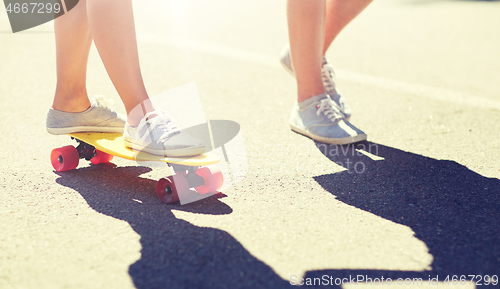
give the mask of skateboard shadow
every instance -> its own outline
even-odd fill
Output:
[[[392,221],[409,227],[415,232],[415,236],[425,243],[433,257],[432,271],[418,272],[367,270],[323,270],[307,272],[306,277],[319,278],[324,274],[342,278],[359,275],[365,275],[371,278],[421,278],[426,281],[439,275],[442,282],[447,275],[499,275],[500,261],[500,232],[497,227],[500,217],[500,179],[484,177],[453,161],[438,160],[370,142],[362,142],[354,145],[339,146],[316,143],[317,148],[332,161],[348,169],[338,173],[316,176],[315,180],[340,201]],[[362,154],[355,149],[360,149],[371,154]]]
[[[347,278],[361,275],[371,278],[421,278],[425,281],[438,275],[442,282],[445,275],[497,275],[500,267],[500,233],[497,225],[500,218],[500,180],[482,176],[453,161],[438,160],[369,142],[363,142],[353,146],[336,146],[317,143],[317,148],[332,161],[340,164],[350,170],[315,177],[316,182],[343,202],[397,223],[410,227],[418,238],[425,243],[433,257],[432,271],[417,272],[407,271],[331,269],[308,271],[304,278],[321,278],[324,274],[336,278]],[[152,170],[145,167],[117,167],[111,164],[93,166],[59,174],[58,183],[78,191],[92,208],[98,212],[127,222],[141,237],[141,258],[129,267],[129,273],[136,288],[290,288],[291,284],[277,276],[271,268],[254,257],[235,239],[225,231],[195,226],[188,222],[176,218],[171,209],[201,214],[223,215],[232,213],[232,209],[221,201],[222,193],[184,206],[179,204],[165,205],[158,200],[155,191],[156,180],[138,177]],[[360,153],[355,149],[362,149],[371,153],[370,157]]]
[[[141,251],[141,258],[129,267],[129,273],[136,288],[215,288],[282,288],[286,282],[274,273],[271,268],[254,257],[235,239],[225,231],[212,228],[199,227],[175,217],[171,210],[185,211],[200,214],[221,215],[232,214],[232,209],[219,200],[225,196],[221,193],[202,200],[182,206],[178,203],[168,205],[160,202],[156,194],[156,181],[138,176],[150,172],[152,168],[142,167],[117,167],[112,164],[101,164],[57,174],[61,176],[56,180],[58,184],[74,189],[81,194],[91,208],[105,215],[128,222],[134,231],[140,235]]]

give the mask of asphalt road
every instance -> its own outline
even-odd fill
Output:
[[[5,11],[0,11],[0,148],[0,288],[284,288],[301,278],[382,278],[422,278],[425,285],[438,276],[441,287],[447,275],[500,275],[500,140],[500,17],[500,1],[379,0],[374,3],[342,33],[327,54],[337,71],[338,85],[353,107],[352,122],[368,134],[369,141],[353,146],[325,146],[290,131],[287,121],[296,90],[293,79],[281,68],[277,56],[287,40],[285,1],[174,0],[168,1],[135,1],[135,15],[143,76],[151,96],[188,83],[196,83],[206,118],[239,122],[246,155],[247,175],[215,196],[186,205],[159,203],[154,189],[156,180],[167,175],[166,168],[141,166],[126,160],[115,159],[112,165],[91,165],[83,161],[75,171],[55,173],[48,159],[51,149],[72,143],[69,138],[49,135],[45,130],[45,116],[55,88],[55,55],[53,28],[51,22],[21,33],[12,34]],[[89,63],[88,84],[89,94],[102,94],[116,101],[118,111],[125,111],[93,47]],[[406,288],[437,288],[433,286],[400,285]],[[469,280],[463,288],[476,288]],[[347,284],[337,288],[363,288]]]

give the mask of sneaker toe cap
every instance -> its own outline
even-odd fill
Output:
[[[205,150],[205,144],[200,140],[193,137],[186,133],[181,132],[171,137],[163,143],[163,147],[167,150],[175,150],[179,149],[186,150],[186,149],[192,151],[197,154],[203,153]]]

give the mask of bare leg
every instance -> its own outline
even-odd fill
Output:
[[[325,36],[323,48],[323,56],[326,52],[330,46],[333,41],[344,28],[372,2],[372,0],[352,0],[348,1],[342,0],[326,0],[326,21]]]
[[[88,0],[87,5],[88,17],[90,25],[90,30],[96,46],[109,76],[113,83],[123,102],[127,112],[129,123],[134,126],[138,124],[145,112],[153,111],[153,109],[144,85],[140,67],[138,54],[132,3],[132,0]]]
[[[108,73],[124,104],[131,125],[136,125],[145,113],[153,110],[145,88],[140,70],[131,0],[83,0],[66,15],[55,20],[57,72],[57,86],[52,108],[68,112],[80,112],[86,110],[90,105],[86,89],[86,80],[87,62],[91,44],[93,38]]]
[[[90,105],[86,88],[86,74],[88,57],[92,41],[88,24],[85,0],[82,0],[68,15],[55,19],[54,27],[55,31],[56,46],[57,85],[52,108],[57,110],[69,112],[80,112],[86,110]]]
[[[349,123],[347,119],[350,114],[346,110],[340,95],[336,94],[336,98],[328,97],[323,79],[323,74],[331,80],[328,74],[324,72],[322,59],[326,35],[326,0],[288,0],[287,7],[288,24],[290,47],[290,52],[293,70],[297,81],[298,102],[292,110],[289,120],[291,129],[318,141],[334,144],[346,144],[366,140],[366,134]],[[288,61],[282,60],[286,67],[290,67]],[[329,37],[333,34],[331,29]],[[338,1],[351,2],[345,0]]]
[[[316,95],[325,93],[325,89],[323,85],[321,73],[321,65],[322,51],[325,35],[325,0],[288,0],[287,5],[287,13],[291,55],[297,83],[298,97],[298,103]]]

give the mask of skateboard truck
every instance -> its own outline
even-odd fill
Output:
[[[196,174],[196,172],[199,168],[200,167],[187,166],[175,164],[168,164],[173,168],[174,172],[184,175],[185,178],[190,186],[191,187],[197,187],[205,185],[205,181],[202,176]]]
[[[89,161],[96,156],[96,151],[95,147],[91,145],[77,139],[73,138],[71,139],[75,139],[77,141],[78,145],[76,148],[80,159],[84,159],[88,161]]]
[[[175,172],[175,175],[160,179],[157,184],[157,194],[160,200],[165,203],[171,203],[179,201],[179,192],[187,192],[192,188],[200,194],[215,193],[222,187],[223,181],[223,177],[222,173],[217,166],[206,166],[202,167],[194,166],[187,166],[171,164]]]

